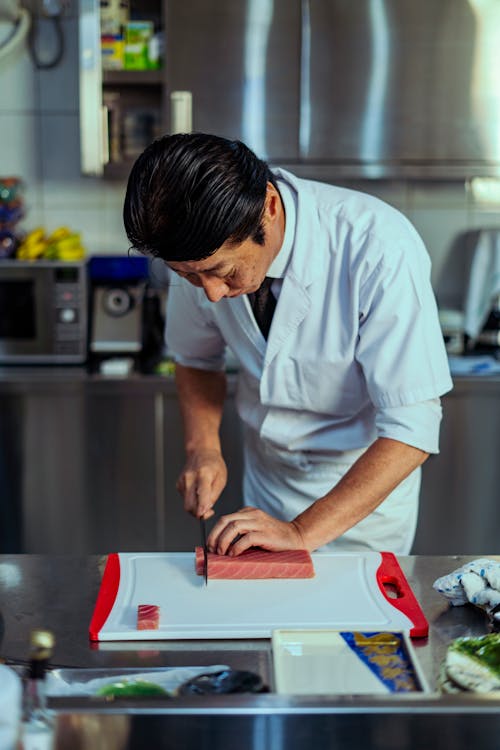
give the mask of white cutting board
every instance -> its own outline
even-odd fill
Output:
[[[366,552],[361,554],[313,554],[315,577],[311,579],[209,580],[205,586],[204,577],[196,575],[194,553],[122,553],[109,555],[107,564],[89,631],[92,641],[192,639],[270,638],[273,630],[280,628],[340,628],[352,630],[384,630],[405,631],[413,635],[426,635],[427,622],[394,556],[389,553]],[[138,604],[160,605],[160,626],[158,630],[136,630]],[[384,592],[381,580],[393,584],[401,594],[398,599],[390,600]]]

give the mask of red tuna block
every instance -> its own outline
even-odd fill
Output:
[[[250,548],[239,555],[232,557],[208,552],[208,577],[212,579],[262,579],[277,578],[281,579],[292,578],[314,578],[314,568],[310,554],[304,550],[297,550],[273,552],[257,548]],[[195,550],[195,570],[198,575],[203,575],[204,561],[203,547],[197,546]]]
[[[139,604],[137,611],[137,630],[156,630],[159,628],[160,612],[160,607],[156,605],[144,604]]]

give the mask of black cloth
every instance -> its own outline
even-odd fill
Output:
[[[276,299],[271,291],[271,286],[274,279],[266,276],[258,290],[250,296],[253,313],[259,327],[265,339],[267,340],[276,304]]]

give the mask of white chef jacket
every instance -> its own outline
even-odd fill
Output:
[[[305,507],[300,497],[320,498],[313,476],[325,474],[325,492],[330,490],[327,466],[338,461],[346,468],[379,436],[390,437],[429,452],[437,452],[441,413],[438,398],[452,387],[435,301],[430,282],[430,260],[417,232],[400,212],[372,196],[347,189],[298,178],[279,168],[275,173],[285,209],[286,222],[283,246],[266,274],[281,280],[274,283],[279,296],[267,343],[256,324],[246,295],[211,303],[200,289],[177,277],[169,288],[166,322],[166,343],[175,360],[183,365],[210,370],[223,369],[226,344],[239,362],[237,406],[245,428],[246,487],[244,500],[285,518],[293,517]],[[247,498],[247,489],[253,495],[262,491],[261,481],[273,462],[278,475],[298,470],[297,501],[291,500],[292,490],[276,487],[275,498],[269,506],[256,497]],[[411,514],[416,518],[414,501]]]

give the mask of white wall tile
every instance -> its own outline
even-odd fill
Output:
[[[122,212],[126,189],[126,181],[118,181],[108,182],[104,181],[106,186],[104,197],[104,205],[107,210],[116,210]]]
[[[30,183],[25,185],[24,194],[24,199],[25,215],[23,221],[23,227],[27,227],[32,228],[43,222],[43,213],[44,209],[43,202],[43,192],[40,186],[36,187]]]
[[[55,114],[42,112],[40,123],[39,143],[41,152],[43,180],[58,182],[62,181],[72,183],[79,182],[81,175],[80,160],[79,117],[75,114]]]
[[[408,206],[408,190],[406,181],[392,180],[360,180],[352,181],[353,180],[335,184],[341,184],[348,188],[360,191],[374,196],[396,208],[406,214]]]
[[[130,244],[126,235],[123,224],[122,211],[122,204],[115,204],[106,207],[103,213],[103,225],[102,252],[112,254],[127,254]]]
[[[421,236],[426,246],[432,261],[432,273],[431,278],[438,302],[442,306],[454,307],[461,305],[463,290],[464,257],[459,240],[468,230],[468,215],[466,210],[448,208],[438,209],[429,209],[419,208],[409,211],[409,218]]]
[[[3,176],[10,175],[21,177],[27,184],[40,182],[41,177],[41,163],[39,157],[39,141],[38,137],[39,125],[39,118],[36,114],[16,113],[2,113],[0,117],[0,172]]]
[[[43,207],[40,203],[32,203],[27,196],[25,199],[25,215],[18,228],[24,233],[28,233],[37,228],[45,226],[45,215]]]
[[[24,114],[36,112],[39,108],[39,101],[37,95],[35,72],[25,43],[23,44],[2,60],[0,68],[0,114],[6,113],[20,113]]]
[[[420,180],[408,183],[408,193],[409,209],[444,209],[448,208],[466,210],[468,198],[465,181],[435,181]]]
[[[82,177],[69,180],[45,179],[43,185],[44,202],[48,209],[65,208],[78,208],[93,209],[99,214],[103,211],[104,203],[104,198],[107,188],[106,182],[102,178]]]
[[[40,96],[44,112],[75,113],[79,112],[79,61],[78,38],[78,19],[67,19],[61,21],[64,49],[63,59],[56,67],[37,71],[40,89]],[[54,34],[53,23],[48,19],[41,19],[37,22],[38,36],[40,44],[40,58],[44,61],[52,59],[58,48],[58,41]]]
[[[476,207],[470,210],[470,218],[469,223],[470,227],[478,229],[483,228],[500,228],[500,208],[497,210],[491,210],[491,208],[485,208],[483,209]]]
[[[45,228],[49,234],[60,226],[67,226],[73,231],[81,234],[82,243],[86,249],[88,256],[99,252],[102,243],[103,231],[103,225],[101,213],[92,209],[87,210],[68,207],[59,207],[61,208],[45,209],[43,215]]]

